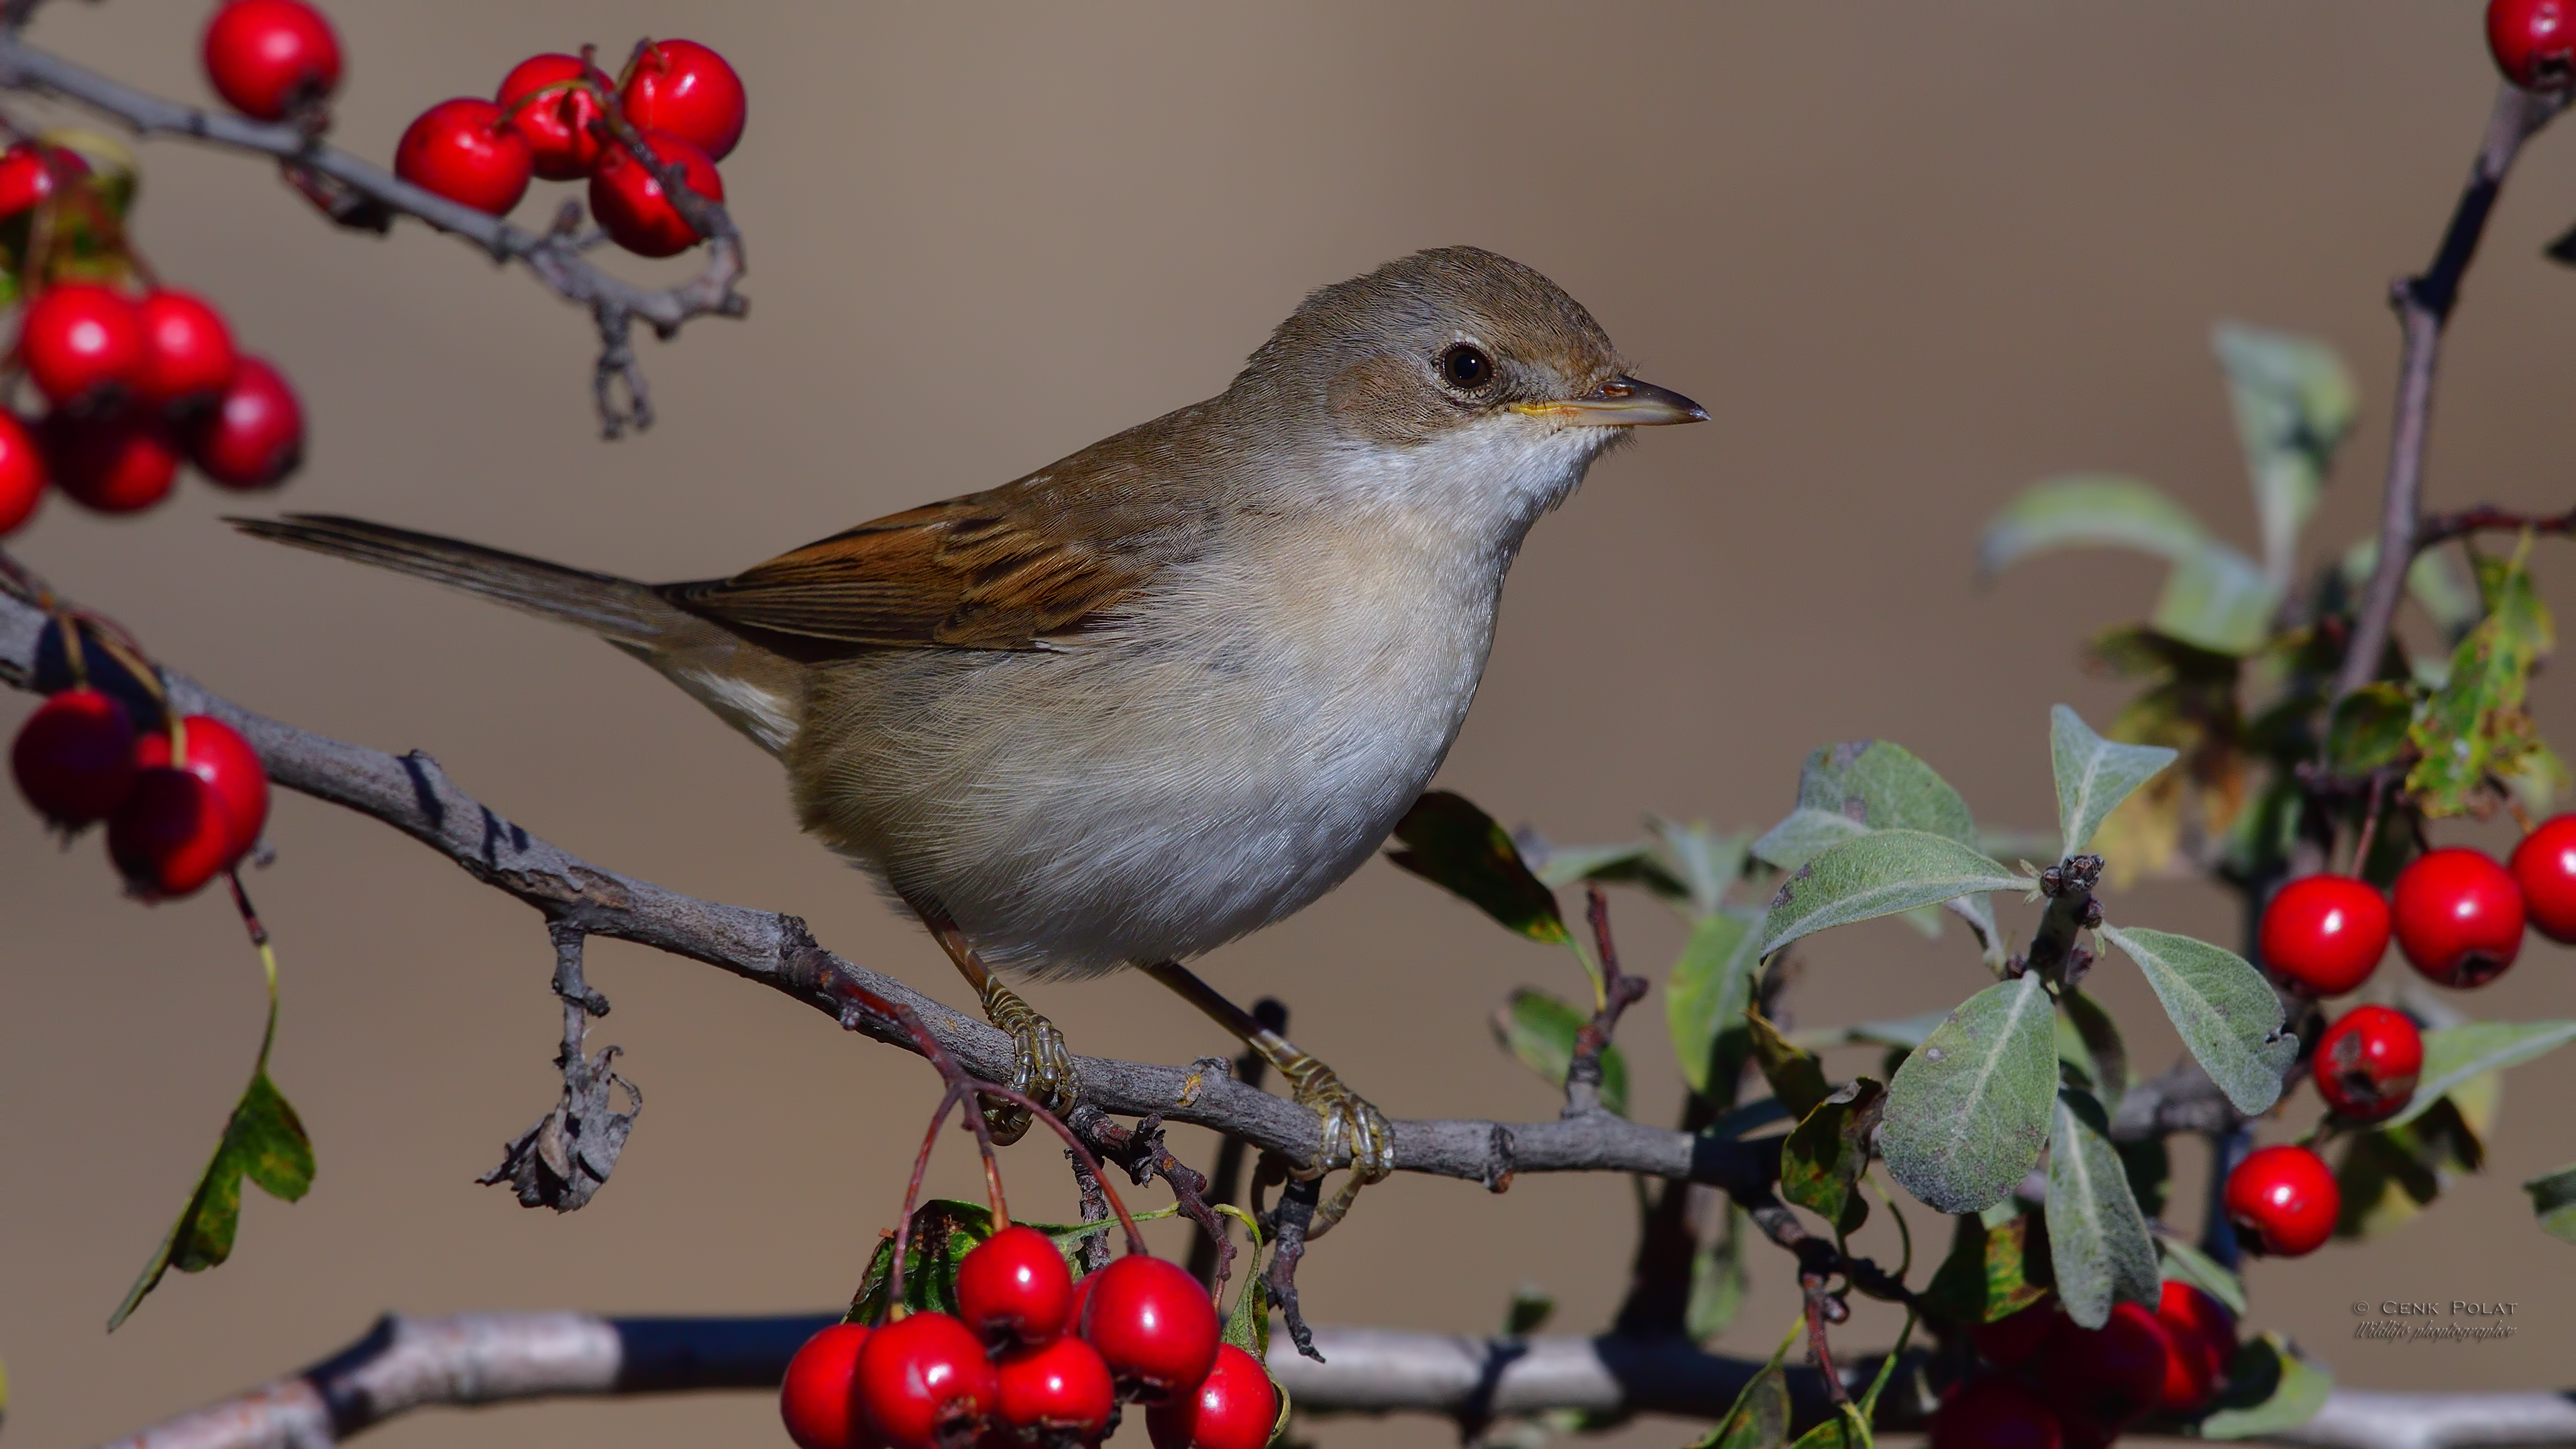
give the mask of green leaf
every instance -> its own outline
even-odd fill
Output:
[[[1269,1338],[1269,1305],[1264,1279],[1258,1271],[1260,1255],[1257,1249],[1251,1255],[1252,1262],[1241,1271],[1243,1284],[1225,1321],[1222,1340],[1247,1352],[1257,1361],[1266,1361]]]
[[[242,1181],[246,1178],[274,1197],[290,1202],[299,1200],[311,1186],[316,1164],[308,1135],[294,1110],[267,1076],[265,1043],[260,1064],[229,1116],[219,1144],[180,1215],[108,1322],[110,1332],[119,1327],[171,1268],[193,1273],[224,1263],[233,1247],[239,1220]]]
[[[2160,1276],[2196,1286],[2209,1293],[2240,1318],[2247,1312],[2247,1300],[2242,1281],[2237,1275],[2189,1244],[2173,1237],[2160,1237],[2157,1242],[2164,1256]]]
[[[2173,762],[2179,753],[2171,748],[2116,743],[2100,737],[2069,707],[2062,704],[2052,707],[2050,737],[2062,837],[2061,858],[2082,853],[2105,818],[2143,784]]]
[[[992,1236],[991,1211],[984,1205],[948,1199],[930,1199],[915,1209],[905,1252],[904,1305],[914,1311],[957,1312],[955,1283],[957,1267],[966,1254]],[[888,1308],[895,1237],[890,1233],[882,1234],[845,1321],[870,1324],[881,1321]]]
[[[1951,1014],[1945,1010],[1936,1010],[1911,1018],[1861,1023],[1842,1027],[1822,1028],[1794,1033],[1789,1039],[1796,1045],[1811,1050],[1850,1045],[1882,1045],[1910,1050],[1920,1045]]]
[[[2141,480],[2116,475],[2080,474],[2048,479],[2023,492],[1989,523],[1979,545],[1980,572],[1990,575],[2021,559],[2057,548],[2094,546],[2128,548],[2179,563],[2199,550],[2209,535],[2195,516],[2163,491]]]
[[[1925,1291],[1925,1306],[1947,1317],[1971,1325],[1999,1320],[2041,1301],[2049,1288],[2031,1262],[2030,1217],[2015,1211],[1992,1223],[1975,1213],[1955,1216],[1953,1247]]]
[[[1804,1323],[1794,1324],[1765,1365],[1747,1382],[1725,1416],[1690,1449],[1781,1449],[1786,1444],[1792,1408],[1782,1365],[1791,1346],[1801,1335]]]
[[[2254,562],[2232,547],[2212,540],[2178,564],[2169,574],[2149,622],[2156,631],[2213,653],[2242,656],[2256,653],[2266,644],[2282,595]]]
[[[1452,791],[1426,791],[1397,826],[1393,836],[1406,848],[1389,852],[1392,862],[1458,895],[1507,928],[1533,940],[1566,946],[1573,943],[1552,892],[1527,868],[1509,834],[1481,809]]]
[[[1694,1255],[1689,1296],[1685,1312],[1685,1331],[1693,1341],[1706,1342],[1726,1333],[1740,1311],[1750,1287],[1745,1253],[1749,1242],[1750,1214],[1728,1200],[1721,1212],[1722,1224],[1714,1241],[1700,1243]]]
[[[2071,987],[2057,998],[2066,1025],[2070,1028],[2082,1057],[2079,1064],[2099,1094],[2115,1102],[2131,1081],[2125,1046],[2114,1021],[2096,1000]],[[2061,1059],[2067,1054],[2061,1037]]]
[[[2214,345],[2225,372],[2264,540],[2267,574],[2280,586],[2289,584],[2295,567],[2297,538],[2315,509],[2334,450],[2352,425],[2358,403],[2351,377],[2335,353],[2320,341],[2224,322],[2215,330]]]
[[[2481,589],[2488,602],[2487,615],[2462,638],[2453,653],[2448,678],[2418,712],[2408,738],[2421,755],[2405,783],[2429,819],[2466,813],[2477,804],[2490,776],[2511,777],[2537,772],[2547,779],[2564,778],[2565,771],[2541,739],[2525,704],[2531,669],[2554,648],[2554,627],[2548,610],[2522,565],[2528,537],[2509,563],[2489,565]]]
[[[1870,1159],[1870,1140],[1885,1107],[1884,1087],[1872,1078],[1860,1077],[1831,1093],[1806,1114],[1782,1145],[1781,1195],[1794,1204],[1811,1210],[1846,1234],[1856,1231],[1867,1204],[1858,1191],[1858,1182]]]
[[[1556,1305],[1553,1295],[1540,1285],[1525,1280],[1515,1287],[1506,1313],[1503,1334],[1508,1337],[1521,1337],[1538,1331],[1552,1315]]]
[[[1654,857],[1654,847],[1645,841],[1613,845],[1553,847],[1533,872],[1541,883],[1552,888],[1585,882],[1634,884],[1665,900],[1684,901],[1691,899],[1691,889]]]
[[[1742,1014],[1750,1029],[1750,1040],[1754,1056],[1774,1094],[1791,1116],[1802,1120],[1828,1097],[1831,1090],[1817,1057],[1793,1045],[1757,1010],[1748,1009]]]
[[[2051,1005],[2038,975],[2032,974],[1986,988],[1956,1009],[1905,1061],[1892,1080],[1877,1146],[1896,1180],[1933,1208],[1946,1212],[1976,1212],[2004,1200],[2028,1173],[2048,1139],[2057,1077]]]
[[[2484,1160],[2483,1128],[2492,1123],[2492,1108],[2500,1092],[2501,1076],[2489,1072],[2463,1081],[2405,1124],[2351,1134],[2335,1170],[2341,1200],[2336,1229],[2342,1237],[2374,1237],[2406,1224],[2439,1196],[2452,1172],[2481,1170]]]
[[[1540,1077],[1560,1090],[1564,1087],[1574,1051],[1576,1033],[1590,1021],[1590,1015],[1544,992],[1526,988],[1516,991],[1494,1015],[1492,1023],[1497,1042]],[[1612,1112],[1624,1116],[1628,1093],[1628,1072],[1618,1047],[1613,1043],[1602,1052],[1601,1103]]]
[[[1979,839],[1965,799],[1925,763],[1901,747],[1885,741],[1863,740],[1827,746],[1814,752],[1802,765],[1797,806],[1789,816],[1750,846],[1755,857],[1784,870],[1795,870],[1834,844],[1878,830],[1914,830],[1944,836],[1975,850]]]
[[[2576,1243],[2576,1163],[2526,1181],[2522,1185],[2531,1197],[2535,1214],[2543,1231],[2564,1240]]]
[[[1783,881],[1765,917],[1761,953],[1765,958],[1794,940],[1817,931],[1988,891],[2026,889],[2030,882],[1969,847],[1943,836],[1915,830],[1890,830],[1849,839],[1818,854]]]
[[[1685,824],[1650,814],[1646,823],[1659,843],[1673,874],[1688,892],[1693,915],[1713,912],[1741,873],[1750,841],[1745,835],[1717,835],[1702,822]]]
[[[2239,1348],[2214,1411],[2197,1426],[2200,1437],[2212,1439],[2245,1439],[2280,1433],[2308,1422],[2323,1406],[2334,1385],[2329,1371],[2297,1355],[2280,1335],[2269,1331]]]
[[[2462,578],[2447,552],[2429,551],[2418,555],[2408,569],[2406,589],[2441,632],[2447,642],[2454,643],[2485,613],[2474,585]],[[2357,596],[2375,571],[2378,543],[2374,536],[2358,541],[2344,556],[2339,566],[2345,588]]]
[[[2335,704],[2326,742],[2328,763],[2340,775],[2358,777],[2396,763],[2407,750],[2415,703],[2403,686],[2389,681],[2378,681],[2362,687]]]
[[[2256,969],[2235,954],[2193,938],[2159,931],[2104,925],[2099,933],[2140,966],[2187,1047],[2238,1111],[2250,1116],[2267,1112],[2280,1095],[2283,1075],[2297,1056],[2298,1039],[2287,1030],[2278,998]]]
[[[2157,1260],[2144,1217],[2129,1188],[2121,1159],[2110,1139],[2100,1104],[2086,1094],[2061,1089],[2055,1108],[2049,1167],[2046,1221],[2057,1289],[2070,1317],[2080,1326],[2099,1330],[2107,1321],[2114,1302],[2155,1303],[2159,1289]]]
[[[2576,1020],[2546,1020],[2529,1022],[2474,1022],[2423,1032],[2424,1058],[2416,1089],[2407,1106],[2378,1126],[2383,1130],[2412,1122],[2461,1084],[2483,1074],[2521,1065],[2576,1039]]]
[[[1732,1101],[1734,1078],[1750,1055],[1742,1014],[1750,1002],[1758,967],[1759,917],[1744,911],[1724,908],[1699,917],[1668,977],[1664,1004],[1667,1024],[1677,1060],[1691,1092]]]

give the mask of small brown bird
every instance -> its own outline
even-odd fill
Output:
[[[1319,1233],[1394,1162],[1387,1122],[1324,1067],[1214,992],[1181,963],[1307,906],[1368,860],[1424,788],[1459,732],[1490,650],[1503,578],[1528,531],[1630,427],[1705,420],[1690,400],[1634,379],[1586,309],[1535,270],[1475,247],[1411,255],[1310,295],[1221,394],[1120,433],[1005,486],[880,518],[725,579],[654,586],[357,520],[311,515],[234,522],[249,534],[418,575],[592,631],[655,668],[784,763],[800,821],[924,920],[1018,1047],[1016,1087],[1068,1107],[1079,1085],[1062,1038],[994,974],[1047,979],[1142,966],[1264,1054],[1324,1120],[1323,1163],[1349,1161],[1352,1178],[1316,1217]]]

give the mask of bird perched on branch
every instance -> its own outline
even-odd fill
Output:
[[[922,919],[1018,1046],[1014,1085],[1062,1110],[1079,1092],[1072,1056],[1055,1030],[999,978],[1079,978],[1134,964],[1163,980],[1266,1056],[1324,1121],[1314,1172],[1347,1162],[1351,1179],[1315,1218],[1319,1234],[1394,1163],[1387,1121],[1324,1066],[1219,996],[1182,963],[1310,904],[1369,859],[1421,792],[1457,736],[1487,660],[1504,576],[1528,531],[1630,427],[1705,420],[1689,399],[1634,379],[1589,312],[1537,271],[1476,247],[1417,253],[1308,296],[1221,394],[1120,433],[1006,485],[870,521],[727,578],[654,586],[358,520],[312,515],[234,522],[247,533],[432,579],[594,632],[657,670],[782,761],[801,822]]]

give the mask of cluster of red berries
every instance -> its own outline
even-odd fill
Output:
[[[2431,982],[2448,987],[2473,988],[2493,980],[2515,963],[2527,926],[2560,943],[2576,945],[2576,814],[2556,816],[2527,834],[2506,866],[2471,848],[2451,847],[2428,851],[2401,870],[2390,899],[2356,877],[2328,874],[2311,875],[2285,885],[2267,906],[2258,935],[2263,960],[2287,986],[2314,997],[2334,996],[2357,989],[2375,969],[2392,937],[2409,963]]]
[[[2215,1396],[2237,1347],[2235,1322],[2222,1303],[2195,1286],[2168,1279],[2154,1312],[2134,1303],[2117,1304],[2102,1330],[2080,1329],[2051,1297],[2006,1318],[1973,1328],[1970,1336],[1986,1365],[1949,1391],[1930,1424],[1929,1449],[2091,1449],[2111,1443],[2126,1426],[2149,1413],[2184,1419],[2205,1409]]]
[[[2576,81],[2576,7],[2567,0],[2490,0],[2486,18],[2489,47],[2502,73],[2517,86],[2534,91],[2561,91]]]
[[[234,866],[259,842],[269,808],[269,783],[257,754],[238,733],[213,716],[162,716],[139,730],[134,712],[116,695],[83,684],[56,692],[28,718],[13,743],[10,762],[18,787],[32,806],[52,824],[68,833],[104,819],[110,858],[135,892],[149,900],[187,896]]]
[[[0,537],[32,517],[48,480],[73,500],[101,513],[122,514],[149,508],[170,494],[183,459],[220,487],[259,489],[281,482],[301,461],[304,428],[301,406],[291,386],[273,364],[238,351],[226,321],[214,307],[191,293],[157,286],[135,297],[99,281],[64,281],[46,287],[25,307],[14,358],[51,410],[33,424],[0,409]],[[0,195],[6,195],[10,162],[30,152],[59,150],[22,145],[0,157]]]
[[[1181,1267],[1148,1255],[1131,1253],[1075,1283],[1054,1240],[1032,1228],[1011,1225],[976,1247],[960,1262],[956,1280],[957,1315],[920,1311],[876,1327],[842,1323],[818,1332],[793,1357],[781,1389],[781,1416],[800,1449],[999,1449],[1096,1445],[1114,1429],[1120,1399],[1143,1401],[1154,1449],[1264,1449],[1276,1424],[1280,1402],[1265,1369],[1250,1353],[1221,1341],[1217,1313],[1208,1292]]]

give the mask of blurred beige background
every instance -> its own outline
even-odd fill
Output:
[[[406,226],[384,243],[328,230],[259,164],[152,144],[138,233],[168,277],[221,299],[248,345],[284,362],[313,413],[311,466],[273,506],[348,511],[655,579],[718,574],[881,512],[998,482],[1215,389],[1305,290],[1421,246],[1473,240],[1539,266],[1588,304],[1647,376],[1707,402],[1714,424],[1642,438],[1538,531],[1516,574],[1485,690],[1443,781],[1567,841],[1624,836],[1645,809],[1757,828],[1782,812],[1810,747],[1874,733],[1901,739],[2003,823],[2047,818],[2043,710],[2063,699],[2104,721],[2121,693],[2080,670],[2078,641],[2145,611],[2157,575],[2131,558],[2074,555],[1973,585],[1977,525],[2027,481],[2074,466],[2123,468],[2165,483],[2240,542],[2252,525],[2206,329],[2227,316],[2324,335],[2347,352],[2371,403],[2311,549],[2340,548],[2367,527],[2395,345],[2383,287],[2431,251],[2493,87],[2473,3],[1199,8],[334,0],[351,60],[338,139],[378,157],[426,103],[487,88],[525,53],[679,33],[715,43],[749,80],[753,120],[725,180],[751,249],[754,314],[645,351],[664,420],[640,441],[599,442],[589,410],[587,321],[457,244]],[[112,1339],[102,1321],[180,1203],[248,1063],[258,1026],[257,973],[219,899],[144,910],[121,901],[93,838],[62,855],[13,807],[0,814],[0,1332],[14,1441],[68,1447],[134,1427],[322,1355],[387,1308],[754,1312],[832,1305],[895,1210],[931,1078],[785,1000],[677,960],[604,944],[591,971],[649,1105],[612,1186],[574,1217],[527,1212],[471,1181],[552,1097],[549,953],[533,916],[372,822],[290,796],[274,812],[279,864],[252,881],[285,961],[277,1076],[317,1139],[320,1180],[296,1207],[253,1195],[231,1264],[166,1286]],[[772,765],[675,692],[594,642],[416,584],[239,540],[212,521],[237,503],[191,483],[175,507],[117,524],[54,506],[13,548],[171,660],[248,705],[385,749],[428,748],[471,790],[562,845],[689,892],[803,913],[835,949],[961,1000],[938,953],[792,827]],[[2576,1251],[2533,1230],[2517,1181],[2570,1158],[2575,1057],[2518,1072],[2491,1171],[2395,1238],[2252,1272],[2260,1311],[2360,1385],[2430,1388],[2560,1384],[2576,1319]],[[1220,987],[1289,999],[1298,1037],[1396,1115],[1552,1115],[1552,1095],[1494,1049],[1483,1014],[1515,985],[1574,986],[1567,965],[1380,864],[1304,915],[1207,963]],[[1596,1328],[1616,1301],[1632,1236],[1628,1183],[1524,1177],[1507,1196],[1411,1178],[1377,1190],[1304,1268],[1317,1321],[1489,1330],[1520,1278],[1560,1294],[1559,1328]],[[2543,137],[2505,199],[2446,358],[2432,499],[2564,506],[2576,356],[2576,278],[2536,254],[2576,212],[2576,131]],[[767,1402],[730,1396],[416,1417],[380,1435],[399,1445],[784,1443]],[[1968,948],[1887,927],[1820,942],[1794,1009],[1804,1023],[1919,1012],[1978,984]],[[200,0],[47,7],[34,39],[160,92],[196,98]],[[1124,978],[1037,994],[1085,1051],[1174,1060],[1223,1047],[1213,1030],[1145,980]],[[2347,1302],[2387,1296],[2518,1300],[2518,1338],[2474,1349],[2354,1343]],[[2576,959],[2542,946],[2471,1008],[2495,1016],[2576,1013]],[[1653,998],[1628,1037],[1641,1115],[1668,1121],[1679,1089]],[[2215,894],[2167,885],[2115,902],[2117,914],[2232,939]],[[1756,1259],[1758,1294],[1729,1343],[1765,1352],[1795,1297],[1782,1261]],[[1024,1211],[1070,1210],[1053,1152],[1023,1147],[1009,1163]],[[1631,958],[1659,974],[1676,934],[1654,907],[1622,901]],[[1329,1447],[1437,1442],[1441,1424],[1324,1423]],[[2156,1064],[2173,1048],[2119,972],[2108,989]],[[2576,739],[2564,677],[2543,687],[2544,722]],[[2540,570],[2561,608],[2575,600],[2561,549]],[[1682,1443],[1666,1422],[1624,1430],[1619,1444]]]

